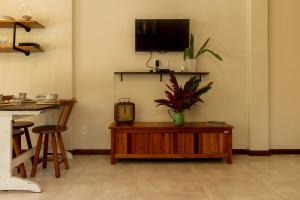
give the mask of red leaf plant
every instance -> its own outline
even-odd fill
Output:
[[[213,82],[211,82],[204,86],[200,88],[198,88],[200,82],[200,78],[197,76],[195,76],[191,78],[185,83],[184,87],[180,86],[179,85],[175,75],[173,71],[170,74],[170,84],[166,84],[167,88],[169,89],[165,91],[165,92],[167,99],[160,99],[154,100],[157,104],[157,106],[162,106],[160,105],[166,106],[171,109],[175,112],[182,112],[187,109],[189,109],[198,102],[200,102],[204,103],[204,101],[199,97],[209,91],[212,87]]]

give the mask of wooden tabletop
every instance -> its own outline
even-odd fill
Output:
[[[37,103],[23,103],[25,104],[18,105],[14,105],[2,106],[0,107],[0,111],[38,111],[43,110],[55,108],[60,106],[56,104],[40,105],[35,104]]]
[[[224,124],[220,124],[204,122],[185,122],[183,126],[175,126],[174,123],[170,122],[135,122],[130,125],[125,124],[123,125],[118,125],[116,124],[118,123],[114,122],[108,127],[111,129],[120,129],[124,128],[128,129],[143,128],[158,128],[162,129],[167,128],[165,129],[172,128],[198,128],[217,127],[233,129],[232,128],[234,127],[230,125],[225,123]]]

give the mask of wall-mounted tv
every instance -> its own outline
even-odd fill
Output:
[[[185,50],[188,46],[189,40],[189,19],[135,19],[135,51],[140,52],[152,51],[167,52],[181,52]]]

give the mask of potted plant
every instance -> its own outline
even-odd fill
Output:
[[[200,88],[198,88],[200,82],[200,78],[197,76],[195,76],[189,79],[184,85],[184,87],[180,86],[179,85],[175,75],[173,71],[170,74],[170,84],[166,84],[167,88],[169,89],[165,91],[165,92],[167,99],[161,99],[153,100],[157,103],[157,106],[162,106],[160,105],[167,106],[171,110],[167,111],[173,120],[175,125],[179,125],[177,126],[183,125],[184,121],[184,117],[183,112],[187,109],[189,109],[198,102],[204,102],[200,97],[200,96],[209,91],[212,87],[212,82],[211,82],[204,86]],[[174,111],[173,115],[169,112]]]
[[[220,61],[223,61],[222,57],[218,54],[211,50],[207,48],[207,46],[211,39],[211,37],[210,36],[197,52],[195,55],[194,46],[194,36],[195,35],[191,34],[189,43],[189,47],[185,49],[184,53],[185,69],[185,70],[189,71],[194,72],[196,71],[197,63],[196,61],[198,57],[205,53],[209,53],[214,56],[214,57]]]

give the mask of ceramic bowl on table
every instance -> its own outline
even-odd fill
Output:
[[[57,101],[58,97],[58,94],[47,94],[45,98],[46,101]]]

